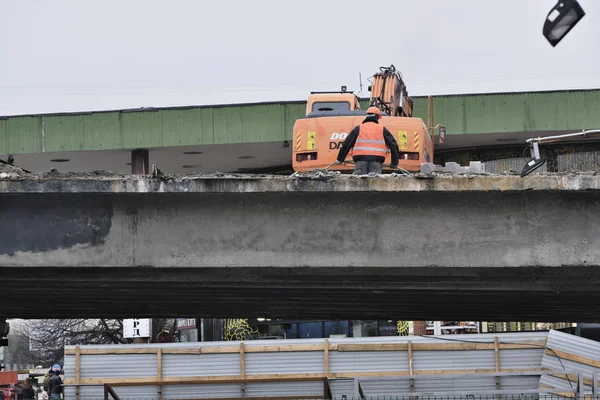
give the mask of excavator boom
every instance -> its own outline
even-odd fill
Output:
[[[372,84],[369,89],[371,93],[370,100],[370,106],[374,106],[392,116],[412,117],[413,100],[408,96],[407,89],[400,72],[395,69],[394,65],[387,67],[380,67],[380,72],[374,75]]]

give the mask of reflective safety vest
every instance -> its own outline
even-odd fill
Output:
[[[356,142],[353,148],[353,156],[378,156],[385,157],[387,152],[387,147],[384,138],[384,126],[371,122],[360,124],[359,133]]]

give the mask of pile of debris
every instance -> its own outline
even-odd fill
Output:
[[[0,179],[15,179],[24,175],[28,172],[18,167],[5,163],[0,163]]]

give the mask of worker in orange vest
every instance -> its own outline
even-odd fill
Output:
[[[338,162],[343,163],[350,150],[353,149],[353,160],[355,163],[354,174],[359,175],[364,175],[370,173],[382,174],[382,165],[389,147],[391,154],[391,166],[397,167],[399,160],[399,149],[396,141],[388,130],[382,125],[378,123],[381,118],[381,111],[376,107],[369,107],[367,110],[367,116],[361,125],[356,126],[348,135],[344,141],[339,151],[337,158]]]

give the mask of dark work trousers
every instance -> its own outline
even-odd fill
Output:
[[[355,161],[354,175],[365,175],[369,173],[382,174],[382,163],[375,161]]]

